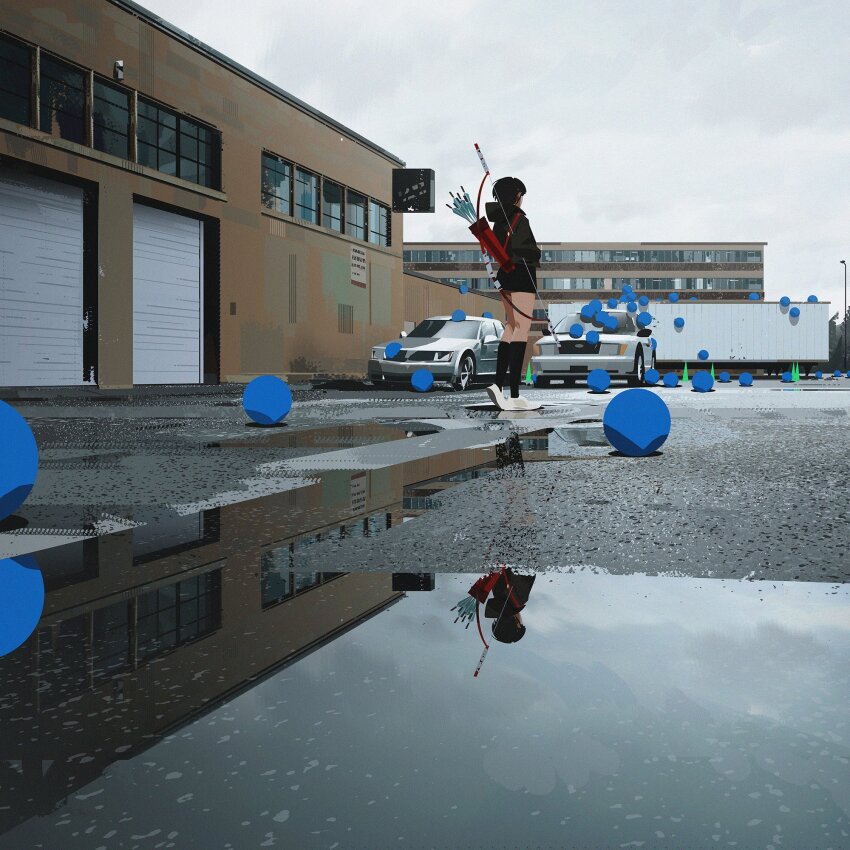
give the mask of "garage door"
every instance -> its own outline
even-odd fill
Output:
[[[83,193],[80,189],[29,175],[0,170],[0,386],[31,386],[78,385],[83,383]]]
[[[133,384],[181,384],[202,382],[202,223],[195,219],[137,204],[134,210],[133,297]]]

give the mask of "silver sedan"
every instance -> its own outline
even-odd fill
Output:
[[[409,387],[411,374],[422,367],[428,369],[436,381],[448,381],[458,390],[464,390],[480,378],[489,378],[495,375],[497,350],[504,328],[498,320],[477,316],[467,316],[463,321],[453,321],[451,316],[437,316],[423,320],[408,334],[401,333],[399,341],[400,350],[391,357],[384,356],[389,343],[373,348],[368,365],[368,378],[377,385]]]

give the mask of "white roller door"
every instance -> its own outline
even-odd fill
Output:
[[[202,382],[202,223],[195,219],[138,204],[134,204],[133,285],[133,384],[197,384]]]
[[[78,385],[83,384],[83,192],[79,188],[21,173],[0,170],[0,386],[33,386]]]

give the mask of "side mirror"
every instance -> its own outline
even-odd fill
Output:
[[[402,339],[407,337],[407,332],[403,331],[401,331],[399,335],[400,339],[401,337]]]
[[[486,334],[482,340],[484,344],[488,344],[496,342],[499,342],[499,337],[491,334]]]
[[[637,337],[648,337],[652,335],[652,330],[649,328],[642,328],[637,331]]]

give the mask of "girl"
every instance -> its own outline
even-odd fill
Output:
[[[503,245],[509,240],[506,253],[517,266],[510,275],[501,267],[497,275],[506,312],[505,330],[498,348],[496,380],[486,391],[496,406],[504,410],[534,410],[540,407],[519,395],[519,387],[535,298],[536,269],[539,264],[541,253],[521,205],[526,188],[520,179],[512,177],[502,177],[493,184],[494,202],[488,202],[485,207],[487,217],[493,224],[493,232]],[[509,370],[510,376],[510,400],[505,400],[503,396],[504,381]]]

